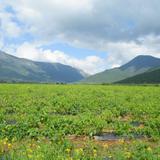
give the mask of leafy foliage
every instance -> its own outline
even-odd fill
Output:
[[[86,160],[96,160],[111,159],[116,160],[127,159],[139,160],[146,159],[153,160],[159,159],[160,147],[160,111],[159,107],[160,97],[159,98],[160,91],[159,86],[126,86],[84,85],[53,85],[19,84],[0,84],[0,159],[37,159],[41,160],[55,159],[60,160],[71,159],[75,160],[79,159]],[[100,135],[104,132],[112,132],[118,137],[120,137],[120,141],[115,145],[105,144],[105,142],[95,142],[94,137],[96,135]],[[69,140],[69,136],[82,137],[86,137],[79,140],[78,139]]]

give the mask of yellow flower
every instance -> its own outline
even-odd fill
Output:
[[[124,144],[125,143],[124,139],[120,139],[119,142],[120,144]]]
[[[75,149],[75,152],[78,154],[82,154],[83,153],[83,149],[81,148],[79,149]]]
[[[108,144],[104,144],[103,146],[108,149],[109,148]]]
[[[2,143],[5,145],[8,143],[5,141]]]
[[[28,153],[28,158],[32,158],[33,156],[29,154]]]
[[[107,156],[110,158],[112,158],[112,155]]]
[[[32,153],[33,152],[30,148],[26,150],[28,151],[26,152]]]
[[[83,149],[82,148],[78,149],[81,151],[79,152],[83,152]]]
[[[75,149],[75,151],[78,155],[79,153],[79,149]]]
[[[94,157],[97,157],[97,153],[94,153]]]
[[[152,151],[152,149],[153,148],[149,147],[148,146],[147,151]]]
[[[127,158],[131,158],[131,154],[132,156],[131,152],[126,152],[125,154]]]
[[[93,154],[95,158],[97,155],[97,150],[95,149],[93,149]]]
[[[12,144],[10,143],[8,143],[8,148],[11,148],[12,146]]]
[[[69,148],[68,147],[65,151],[68,153],[70,153],[71,149]]]

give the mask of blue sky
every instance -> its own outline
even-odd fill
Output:
[[[60,42],[56,42],[58,43],[53,43],[40,46],[40,48],[47,49],[51,49],[53,51],[58,50],[62,50],[60,51],[65,52],[72,56],[75,56],[75,54],[77,58],[83,58],[83,57],[95,55],[104,58],[106,57],[106,52],[104,52],[97,50],[88,49],[75,47],[70,45],[66,43]],[[21,36],[17,37],[9,37],[11,38],[6,37],[5,42],[11,44],[21,44],[27,41],[28,42],[33,42],[34,40],[34,36],[31,35],[33,34],[27,33],[23,33]],[[7,5],[6,6],[4,9],[5,11],[14,15],[12,19],[12,21],[16,23],[19,27],[23,28],[24,24],[19,21],[16,17],[16,14],[14,10],[11,6]]]
[[[99,50],[93,49],[88,49],[75,47],[70,45],[66,43],[61,42],[58,42],[49,44],[43,45],[41,45],[40,48],[47,49],[51,49],[52,51],[59,50],[68,54],[71,56],[76,56],[78,58],[83,58],[87,56],[91,56],[93,55],[98,56],[102,58],[106,58],[106,54],[105,50],[104,52]],[[22,36],[16,37],[9,37],[11,38],[6,37],[5,42],[11,44],[21,44],[27,41],[28,42],[33,42],[35,38],[34,37],[32,34],[28,33],[24,33],[20,35]],[[24,24],[19,21],[16,17],[16,14],[14,10],[11,6],[7,5],[6,6],[4,10],[6,10],[5,11],[14,15],[12,19],[12,21],[16,23],[19,27],[23,28]]]
[[[104,70],[108,68],[116,67],[128,61],[139,54],[151,54],[154,56],[160,57],[159,47],[160,37],[160,24],[159,20],[160,16],[160,0],[149,1],[151,0],[136,0],[134,1],[130,0],[126,1],[116,0],[111,1],[105,0],[67,0],[68,3],[64,0],[59,1],[55,0],[22,0],[6,0],[4,1],[0,0],[0,45],[1,49],[13,55],[38,61],[44,61],[64,63],[83,70],[88,73],[93,74]]]
[[[52,51],[59,50],[68,54],[71,56],[75,56],[76,54],[76,57],[81,59],[87,56],[91,56],[93,55],[98,56],[102,58],[106,58],[107,53],[105,52],[104,52],[97,50],[88,49],[75,47],[70,45],[66,43],[62,43],[58,42],[60,43],[55,43],[47,45],[41,46],[41,48],[46,49],[51,49]]]

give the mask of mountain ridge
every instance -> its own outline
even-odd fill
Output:
[[[152,57],[154,56],[144,55],[139,55],[131,60],[127,63],[121,66],[116,68],[108,69],[100,73],[98,73],[94,75],[88,77],[81,81],[83,83],[114,83],[133,76],[143,73],[152,68],[160,66],[160,58]]]
[[[30,60],[23,58],[19,58],[15,56],[8,54],[2,51],[0,51],[0,80],[3,81],[9,81],[28,82],[56,82],[69,83],[78,81],[84,78],[84,75],[81,74],[80,70],[74,68],[70,66],[58,63],[40,62],[38,62]]]
[[[154,68],[156,69],[151,69],[148,71],[141,74],[136,75],[132,77],[130,77],[126,79],[122,80],[118,82],[115,83],[120,84],[151,84],[160,83],[160,68]]]

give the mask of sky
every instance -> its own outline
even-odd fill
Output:
[[[151,55],[156,57],[160,57],[160,0],[129,0],[125,1],[119,0],[0,0],[0,49],[8,53],[18,57],[25,58],[37,61],[48,62],[57,62],[75,67],[82,70],[87,73],[94,74],[110,68],[117,67],[127,62],[138,55]]]

